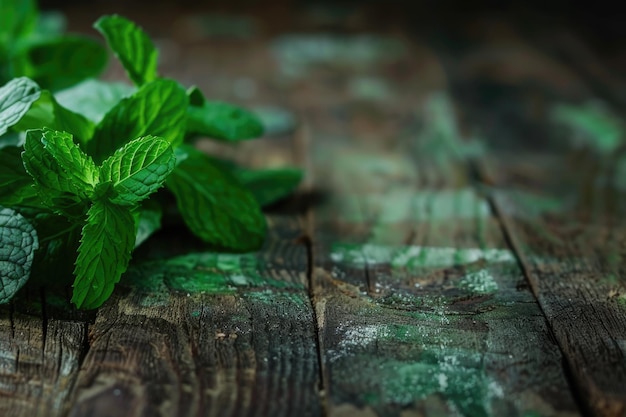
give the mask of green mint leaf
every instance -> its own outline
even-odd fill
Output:
[[[91,196],[95,186],[98,182],[98,170],[91,158],[81,151],[79,147],[73,142],[72,135],[67,133],[49,130],[30,130],[27,134],[22,157],[26,171],[30,174],[36,184],[44,189],[55,192],[69,194],[69,198],[77,202],[88,200]]]
[[[127,268],[135,242],[135,223],[131,211],[127,208],[116,205],[104,200],[98,200],[92,205],[87,214],[87,221],[83,229],[76,262],[72,301],[78,308],[90,309],[99,307],[102,303],[108,299],[120,277]]]
[[[0,304],[8,302],[23,285],[28,280],[35,252],[38,248],[38,241],[36,231],[28,221],[21,215],[10,208],[0,208]]]
[[[14,206],[36,197],[36,191],[32,186],[33,180],[25,170],[22,162],[21,155],[22,149],[17,147],[8,147],[0,149],[0,206]]]
[[[31,80],[25,77],[21,77],[12,80],[0,88],[0,136],[4,135],[10,127],[18,123],[23,116],[27,113],[32,103],[39,99],[41,92],[38,85]]]
[[[256,138],[263,135],[264,129],[262,123],[258,117],[252,113],[246,110],[231,104],[211,101],[201,100],[201,92],[197,88],[193,88],[188,91],[190,103],[195,103],[187,108],[187,132],[188,136],[206,136],[215,139],[227,141],[237,141]]]
[[[158,76],[157,71],[158,52],[148,35],[138,26],[130,20],[117,15],[101,17],[93,26],[105,37],[108,44],[122,64],[131,80],[138,86],[156,80]]]
[[[59,131],[64,131],[72,134],[79,142],[83,143],[94,134],[94,124],[82,115],[73,112],[60,105],[49,91],[43,90],[38,100],[34,102],[26,113],[14,127],[17,130],[24,131],[32,129],[40,129],[44,127]]]
[[[150,236],[161,228],[162,210],[161,206],[153,200],[146,200],[141,206],[140,210],[133,211],[133,215],[135,220],[136,231],[134,248],[137,247],[147,240]]]
[[[193,233],[207,242],[227,249],[242,251],[258,249],[263,242],[266,230],[265,219],[257,202],[252,194],[240,185],[238,181],[227,172],[222,170],[207,156],[191,147],[184,145],[176,149],[177,158],[180,162],[167,179],[166,185],[175,195],[178,207],[183,219]]]
[[[143,200],[162,186],[166,178],[174,169],[175,161],[173,150],[168,142],[160,138],[152,136],[146,136],[134,140],[115,152],[112,156],[103,162],[100,172],[100,183],[108,182],[112,184],[115,196],[110,201],[115,204],[132,206]]]
[[[100,122],[106,113],[116,105],[120,100],[131,95],[136,90],[132,87],[122,83],[108,82],[92,79],[88,79],[70,88],[57,92],[55,95],[57,102],[67,109],[81,114],[92,121],[96,123]]]
[[[252,170],[241,168],[236,168],[232,173],[247,189],[251,191],[261,206],[267,206],[288,196],[297,188],[303,177],[303,170],[291,168],[256,170]]]
[[[39,14],[34,34],[38,37],[48,37],[61,35],[67,30],[67,21],[65,16],[62,12],[56,11],[44,11]]]
[[[6,45],[10,48],[19,39],[28,35],[34,31],[37,18],[37,10],[35,0],[2,0],[0,3],[0,50],[2,49],[1,46]]]
[[[108,57],[106,49],[93,39],[79,36],[63,36],[50,39],[41,39],[29,44],[12,57],[12,71],[16,75],[29,77],[45,88],[54,91],[71,86],[87,78],[96,76],[103,71],[107,63]]]
[[[101,162],[128,141],[141,136],[152,135],[161,137],[174,146],[180,144],[184,137],[186,117],[186,111],[188,100],[184,90],[177,82],[165,79],[159,79],[143,86],[131,96],[122,100],[108,112],[97,126],[92,140],[88,142],[87,151],[97,162]]]
[[[57,285],[64,286],[73,282],[74,261],[77,252],[84,213],[82,213],[81,222],[66,217],[46,212],[24,214],[35,228],[39,239],[40,246],[35,255],[29,281],[42,284],[48,287]],[[54,280],[50,281],[50,271],[54,271]]]

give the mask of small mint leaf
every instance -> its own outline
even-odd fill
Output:
[[[188,105],[188,100],[184,90],[176,81],[165,79],[160,79],[143,86],[131,96],[123,99],[105,115],[96,128],[93,138],[87,145],[87,151],[97,162],[101,162],[128,141],[141,136],[152,135],[162,137],[174,146],[180,144],[184,138],[186,117],[186,109]]]
[[[39,99],[41,91],[38,85],[31,80],[25,77],[21,77],[12,80],[0,88],[0,136],[6,133],[8,128],[18,123],[23,116],[27,113],[32,103]]]
[[[161,187],[166,178],[172,171],[175,165],[175,158],[170,143],[160,138],[152,136],[146,136],[134,140],[115,152],[112,156],[103,162],[100,172],[100,183],[112,182],[115,197],[111,199],[111,203],[123,205],[134,205],[147,197]]]
[[[93,26],[105,37],[108,44],[120,61],[125,69],[129,77],[135,84],[139,86],[157,79],[157,69],[158,53],[151,40],[147,34],[138,26],[133,22],[127,19],[117,15],[101,17]]]
[[[0,207],[0,304],[8,302],[25,283],[29,277],[35,252],[38,248],[38,241],[36,231],[28,221],[18,213],[11,209]]]
[[[187,110],[187,134],[190,136],[204,136],[215,139],[226,141],[238,141],[256,138],[262,136],[264,131],[262,123],[258,117],[249,111],[228,103],[206,101],[200,106],[189,106]]]
[[[135,242],[135,222],[131,211],[127,208],[112,204],[105,200],[99,200],[92,205],[87,214],[87,221],[83,229],[76,262],[72,301],[78,308],[91,309],[99,307],[102,303],[108,299],[122,274],[127,268]]]
[[[177,159],[181,161],[168,178],[166,184],[176,197],[178,208],[184,220],[192,232],[205,241],[214,245],[233,250],[244,251],[258,249],[263,242],[266,230],[265,219],[257,202],[252,194],[242,186],[236,179],[213,163],[209,157],[189,146],[184,145],[176,149]]]
[[[98,170],[91,158],[81,151],[79,147],[73,142],[72,134],[50,130],[30,130],[27,134],[22,157],[26,171],[30,174],[36,184],[44,189],[55,192],[68,194],[77,197],[77,201],[86,200],[90,197],[98,180]]]

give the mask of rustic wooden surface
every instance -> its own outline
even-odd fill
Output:
[[[13,303],[0,307],[0,416],[626,416],[625,189],[620,155],[607,153],[567,138],[549,122],[549,109],[558,102],[601,99],[620,114],[625,81],[565,25],[534,32],[528,24],[514,25],[488,16],[449,31],[433,24],[419,31],[400,14],[388,24],[372,25],[377,10],[322,9],[296,10],[286,7],[253,10],[254,14],[197,14],[170,10],[159,2],[149,16],[130,6],[115,10],[138,20],[156,37],[163,54],[162,72],[199,85],[209,96],[238,102],[263,112],[271,126],[268,137],[232,148],[201,142],[200,148],[255,166],[300,166],[308,173],[297,195],[267,211],[270,230],[265,247],[256,254],[214,254],[172,225],[146,244],[109,301],[95,313],[69,310],[60,294],[28,287]],[[69,19],[82,31],[101,11],[75,5]],[[120,77],[120,69],[113,66],[107,77]]]

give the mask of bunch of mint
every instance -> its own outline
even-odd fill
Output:
[[[75,258],[72,302],[79,308],[96,308],[109,298],[115,285],[127,268],[134,249],[161,226],[162,207],[157,190],[162,187],[176,199],[178,212],[191,232],[214,247],[232,251],[248,251],[261,247],[266,233],[266,223],[261,208],[291,193],[301,180],[302,172],[296,169],[250,170],[206,155],[193,147],[193,139],[203,137],[233,142],[262,136],[263,127],[256,115],[232,105],[207,100],[196,86],[186,90],[176,81],[160,77],[157,72],[158,52],[145,32],[130,20],[114,15],[101,18],[95,25],[124,67],[134,87],[91,79],[54,94],[28,77],[13,78],[0,89],[0,302],[8,302],[27,280],[32,269],[33,275],[46,278],[53,269],[59,276]]]

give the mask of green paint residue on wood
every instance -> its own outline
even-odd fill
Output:
[[[394,268],[450,267],[450,266],[467,264],[483,260],[489,263],[514,262],[515,258],[508,249],[489,249],[467,248],[411,246],[389,246],[370,244],[335,244],[332,249],[331,259],[335,262],[352,267],[363,267],[367,265],[389,264]]]
[[[419,111],[418,118],[421,119],[422,126],[415,144],[417,155],[428,155],[430,160],[442,168],[456,162],[483,155],[485,151],[485,146],[483,142],[475,139],[463,138],[459,131],[452,99],[444,92],[438,92],[432,94],[425,103],[424,108]]]
[[[488,294],[496,292],[498,289],[498,285],[491,273],[486,269],[482,269],[476,272],[468,274],[461,279],[457,285],[459,287],[467,290],[473,293],[480,294]]]
[[[204,293],[225,294],[234,293],[243,288],[298,289],[304,289],[304,285],[300,281],[272,277],[256,254],[226,254],[209,252],[186,255],[164,260],[146,262],[132,267],[124,276],[122,283],[148,296],[153,297],[157,294],[164,294],[168,296],[170,291],[193,293]]]
[[[374,35],[361,35],[347,36],[324,34],[316,35],[286,35],[276,39],[273,43],[273,50],[279,63],[282,74],[290,77],[299,78],[307,75],[312,67],[320,65],[330,65],[334,68],[360,68],[388,63],[397,60],[406,54],[407,48],[404,42],[399,39]]]
[[[450,319],[442,309],[442,314],[434,314],[430,320],[422,321],[415,325],[368,324],[364,325],[349,323],[336,329],[342,335],[336,349],[329,349],[328,358],[333,364],[333,376],[346,387],[353,386],[362,388],[361,392],[344,392],[343,395],[356,396],[362,404],[378,409],[392,404],[402,407],[409,406],[432,395],[439,395],[454,409],[464,416],[491,416],[490,409],[492,400],[503,397],[503,391],[499,384],[486,374],[483,357],[477,349],[472,350],[472,334],[449,328]],[[391,355],[382,353],[387,351],[395,353]]]
[[[598,102],[589,102],[581,106],[575,106],[564,104],[559,104],[554,106],[551,111],[551,118],[554,123],[567,127],[570,133],[568,137],[572,144],[579,147],[586,146],[590,147],[603,154],[609,154],[616,150],[620,145],[624,139],[625,126],[620,118],[610,112],[606,106]]]

